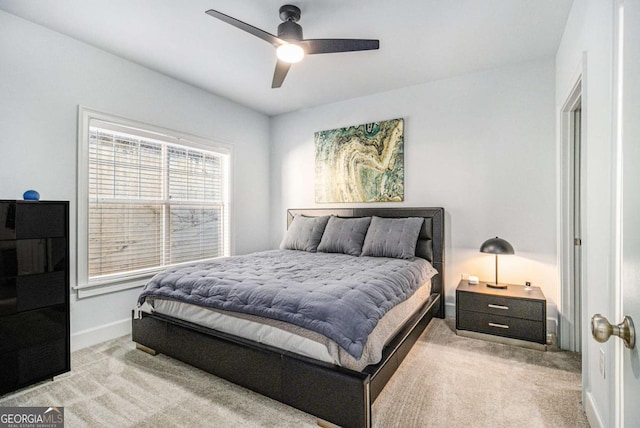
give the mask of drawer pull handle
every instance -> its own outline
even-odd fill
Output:
[[[507,329],[510,327],[508,325],[493,323],[489,322],[491,323],[488,323],[489,326],[498,328]]]
[[[507,310],[510,308],[507,306],[502,305],[488,304],[489,309],[490,308],[497,309]]]

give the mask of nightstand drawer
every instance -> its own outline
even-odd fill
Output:
[[[546,333],[545,322],[541,321],[535,321],[477,312],[458,310],[457,329],[474,331],[494,335],[535,342],[543,344],[546,343]]]
[[[502,316],[525,319],[535,321],[545,321],[545,302],[543,301],[518,299],[500,296],[486,295],[475,293],[457,292],[457,305],[461,311],[470,311]]]

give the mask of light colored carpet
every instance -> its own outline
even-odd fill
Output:
[[[375,403],[373,409],[374,427],[589,427],[580,403],[580,360],[578,355],[564,352],[541,352],[459,337],[454,334],[452,320],[433,320]],[[72,373],[0,398],[0,406],[65,406],[66,427],[232,427],[316,427],[316,418],[162,355],[154,357],[137,350],[127,336],[72,353]]]

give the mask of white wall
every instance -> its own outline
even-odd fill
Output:
[[[286,209],[316,207],[314,200],[314,132],[339,127],[395,118],[405,118],[405,202],[383,206],[440,206],[446,209],[446,279],[448,314],[453,314],[454,291],[462,273],[478,274],[483,280],[492,280],[494,273],[493,256],[478,253],[481,243],[490,237],[501,236],[513,244],[517,255],[500,257],[500,281],[523,284],[527,280],[542,288],[549,302],[549,317],[556,319],[555,305],[558,300],[556,252],[556,181],[554,95],[554,60],[550,59],[435,82],[332,104],[274,117],[271,130],[271,231],[271,244],[276,245],[284,234]]]
[[[236,254],[266,249],[269,242],[268,226],[269,188],[269,118],[225,99],[218,97],[4,12],[0,13],[0,199],[20,199],[26,189],[37,189],[45,200],[71,200],[71,283],[75,286],[75,241],[77,118],[78,104],[140,121],[233,144],[235,152],[234,175],[235,244]],[[72,302],[72,331],[77,339],[73,348],[92,342],[90,336],[105,339],[92,329],[113,323],[124,335],[131,309],[135,306],[138,289]],[[85,336],[77,333],[89,331]]]
[[[583,295],[586,307],[583,314],[582,324],[585,331],[583,346],[583,386],[585,393],[585,406],[592,426],[614,426],[613,403],[613,362],[614,340],[601,345],[593,340],[588,333],[590,318],[594,313],[601,313],[613,322],[614,302],[612,263],[612,224],[613,200],[612,163],[613,159],[612,88],[614,1],[592,0],[575,0],[556,57],[556,109],[560,109],[568,96],[573,82],[583,67],[587,70],[583,78],[583,140],[584,190],[583,201],[586,214],[583,220]],[[605,350],[606,379],[599,374],[599,349]],[[581,62],[586,51],[586,65]]]

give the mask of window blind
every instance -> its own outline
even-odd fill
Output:
[[[176,264],[214,258],[228,255],[228,154],[187,146],[185,141],[151,131],[93,119],[89,122],[88,149],[88,281],[114,276],[126,276]]]

